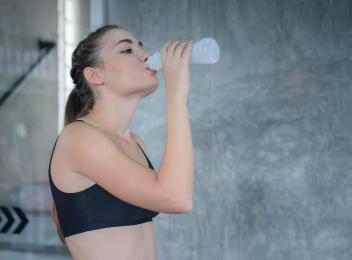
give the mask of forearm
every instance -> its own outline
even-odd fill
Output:
[[[158,180],[165,186],[166,190],[170,193],[174,200],[178,200],[189,204],[193,199],[194,174],[195,170],[194,163],[194,156],[191,131],[188,113],[187,100],[186,98],[168,98],[166,110],[166,141],[163,158],[161,162],[158,176]]]

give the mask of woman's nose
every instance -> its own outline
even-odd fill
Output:
[[[150,55],[148,52],[144,51],[143,50],[142,59],[144,63],[149,57]]]

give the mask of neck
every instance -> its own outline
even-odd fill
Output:
[[[111,95],[108,97],[104,97],[104,102],[101,102],[101,99],[97,98],[94,106],[91,112],[82,119],[111,134],[129,143],[133,143],[133,137],[130,128],[131,123],[133,119],[140,98],[132,97],[133,96],[123,98]]]

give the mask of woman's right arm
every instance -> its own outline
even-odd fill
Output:
[[[194,168],[194,156],[190,124],[189,120],[187,104],[187,98],[189,90],[189,61],[192,49],[192,43],[181,43],[177,41],[166,43],[162,50],[162,63],[165,85],[165,89],[167,102],[166,113],[166,141],[163,158],[160,165],[160,170],[158,174],[158,181],[171,192],[171,197],[179,199],[184,203],[187,210],[191,210],[193,206]]]
[[[160,164],[160,169],[157,175],[158,181],[171,193],[171,197],[184,202],[187,211],[192,210],[193,204],[194,168],[194,160],[192,140],[186,99],[175,99],[167,101],[166,118],[166,140],[163,158]]]

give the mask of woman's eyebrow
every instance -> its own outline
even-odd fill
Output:
[[[133,44],[133,41],[130,39],[123,39],[119,41],[118,41],[116,45],[114,46],[116,46],[121,43],[123,42],[127,42],[131,44]],[[142,47],[143,47],[143,43],[142,42],[138,42],[138,45]]]

